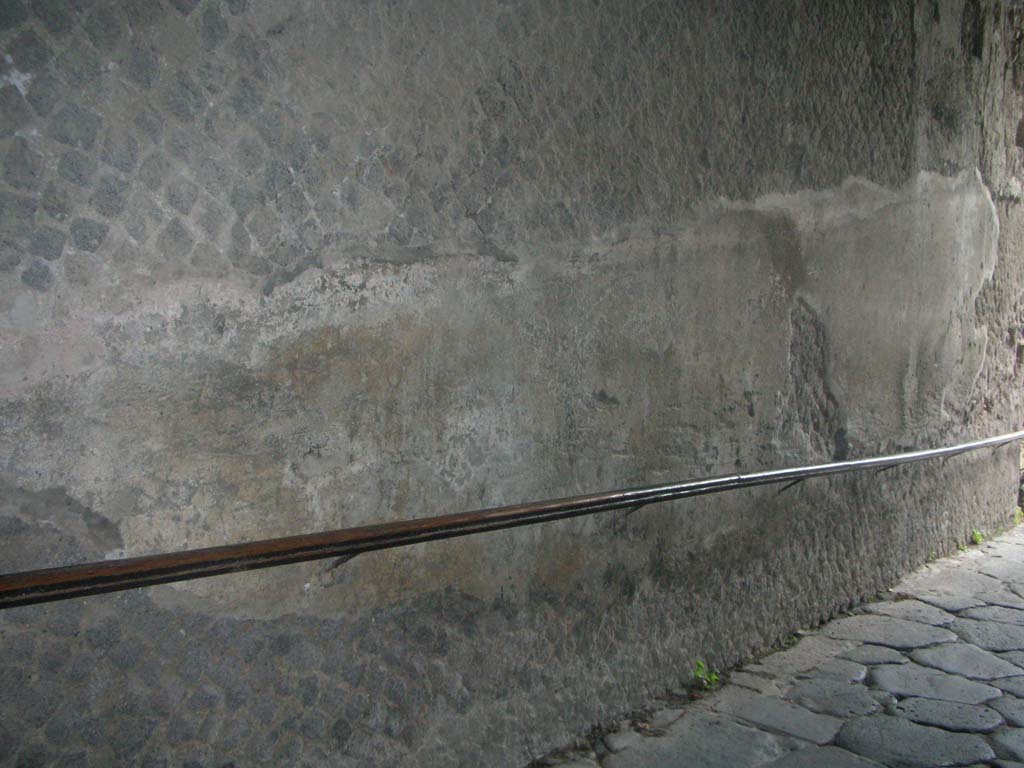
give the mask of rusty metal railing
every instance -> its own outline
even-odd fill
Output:
[[[1024,430],[947,447],[862,459],[693,480],[431,517],[221,546],[14,573],[0,576],[0,609],[320,559],[331,558],[348,559],[362,553],[436,540],[453,538],[620,509],[635,510],[650,504],[762,485],[786,483],[791,485],[810,478],[875,469],[883,470],[903,464],[953,456],[975,450],[997,447],[1024,439]]]

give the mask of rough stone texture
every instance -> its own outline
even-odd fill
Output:
[[[654,765],[676,765],[684,763],[705,768],[733,768],[740,765],[754,768],[768,764],[786,751],[776,737],[713,714],[696,712],[683,717],[672,726],[664,737],[646,740],[633,749],[609,756],[602,762],[603,768],[643,768]]]
[[[0,188],[0,468],[11,534],[0,539],[2,570],[235,541],[635,484],[937,444],[1004,430],[1021,422],[1018,363],[1022,246],[1016,10],[988,2],[965,34],[962,2],[741,0],[670,3],[414,0],[303,3],[113,0],[89,3],[3,3],[0,40],[0,157],[14,161]],[[708,499],[357,558],[220,578],[0,617],[1,644],[31,645],[31,654],[1,654],[5,686],[33,706],[4,702],[5,761],[108,764],[519,765],[594,722],[620,718],[650,692],[678,682],[699,656],[723,667],[832,616],[981,529],[987,533],[1010,522],[1018,467],[1011,449],[929,465]],[[46,227],[68,234],[62,249],[36,238]],[[48,631],[75,610],[78,636]],[[84,519],[115,534],[94,541]]]
[[[877,768],[880,764],[834,746],[808,748],[788,753],[769,765],[773,768]]]
[[[955,616],[943,610],[916,600],[903,600],[899,601],[877,603],[866,606],[864,610],[869,613],[888,616],[938,626],[947,626],[953,622]]]
[[[831,742],[842,725],[842,721],[836,718],[818,714],[775,697],[760,696],[738,706],[731,712],[739,718],[767,730],[789,735],[821,745]]]
[[[896,649],[907,649],[934,644],[954,642],[957,636],[948,630],[912,621],[884,616],[862,615],[845,618],[829,624],[825,631],[826,636],[839,639],[873,643]]]
[[[786,698],[816,712],[846,718],[857,715],[865,715],[872,714],[880,710],[881,706],[864,686],[846,683],[827,678],[818,678],[797,683],[786,694]]]
[[[969,678],[981,680],[991,680],[1019,675],[1024,675],[1024,671],[1009,662],[975,646],[962,643],[956,643],[917,650],[911,653],[911,658],[918,663]]]
[[[905,718],[920,724],[934,726],[950,731],[988,733],[1004,724],[1004,719],[997,710],[987,706],[956,703],[924,698],[905,698],[890,709],[890,714]]]
[[[951,627],[962,639],[987,650],[999,652],[1024,650],[1024,626],[988,621],[980,621],[969,619],[957,619]]]
[[[844,658],[865,665],[894,664],[903,664],[909,661],[905,655],[895,650],[883,646],[871,645],[863,645],[845,653]]]
[[[888,665],[873,669],[870,676],[872,685],[899,696],[915,696],[969,704],[979,704],[999,696],[1001,692],[998,688],[911,663],[906,665]]]
[[[950,733],[937,728],[918,725],[902,718],[877,715],[853,720],[843,727],[837,739],[839,746],[893,768],[939,768],[943,766],[961,766],[990,760],[996,757],[991,747],[979,735]]]

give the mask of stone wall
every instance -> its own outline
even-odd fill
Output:
[[[1019,425],[1024,219],[1021,201],[1022,24],[1013,6],[990,0],[601,2],[529,0],[163,0],[1,0],[0,30],[0,572],[240,541],[633,485],[928,446],[1006,431]],[[313,563],[0,613],[0,764],[515,766],[685,680],[696,657],[727,666],[833,614],[967,538],[1011,523],[1019,470],[1012,448],[935,464],[714,497],[363,556],[347,564]]]

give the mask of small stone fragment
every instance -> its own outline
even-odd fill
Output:
[[[6,138],[11,136],[30,122],[32,118],[32,114],[28,104],[18,89],[11,85],[0,86],[0,137]]]
[[[76,218],[71,223],[69,228],[72,242],[76,248],[89,252],[95,252],[101,245],[108,231],[108,226],[101,222],[83,218]]]
[[[21,279],[22,283],[31,288],[38,291],[46,291],[51,285],[53,281],[53,275],[48,265],[44,262],[36,260],[22,272]]]
[[[29,250],[32,254],[43,258],[49,261],[59,259],[63,252],[66,236],[64,232],[56,228],[44,225],[37,228],[33,234],[29,246]]]

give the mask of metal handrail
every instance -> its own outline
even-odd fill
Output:
[[[903,464],[956,455],[985,448],[993,448],[1024,439],[1024,430],[947,447],[892,455],[743,474],[735,474],[437,516],[221,546],[14,573],[0,576],[0,609],[223,574],[333,557],[348,559],[360,553],[398,547],[426,541],[446,539],[620,509],[636,509],[654,503],[763,485],[798,482],[809,478],[867,470],[891,468]]]

